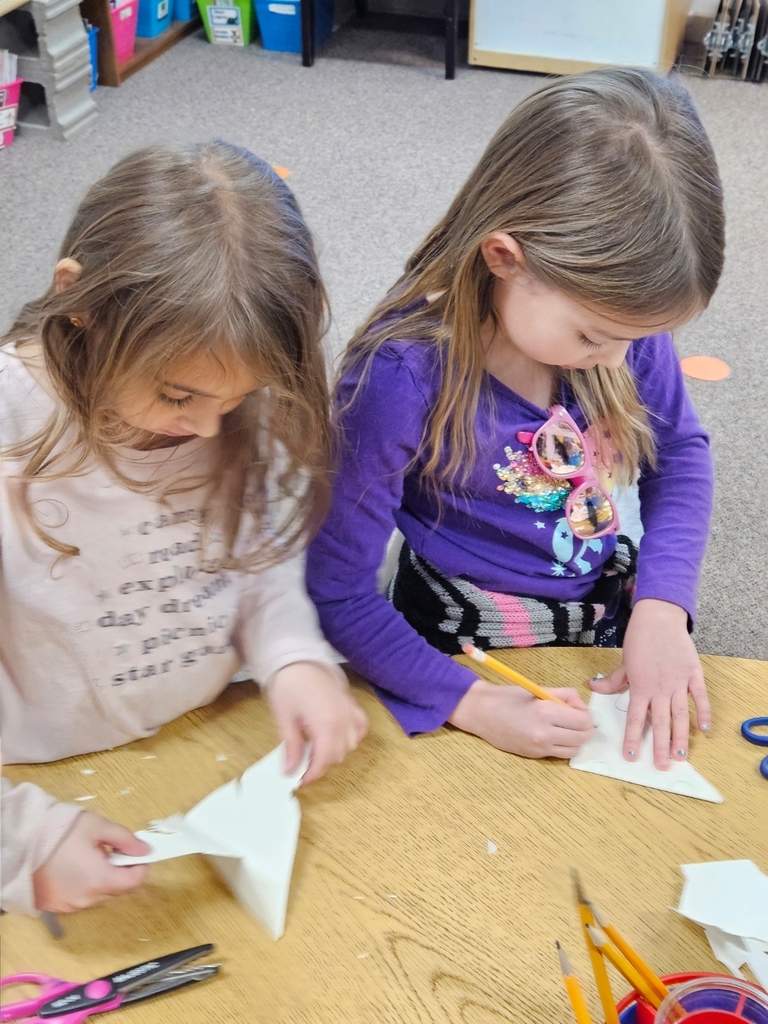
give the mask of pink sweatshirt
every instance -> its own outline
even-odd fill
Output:
[[[199,568],[201,527],[205,513],[201,490],[172,496],[166,504],[126,488],[96,463],[80,475],[30,485],[30,504],[45,532],[80,549],[80,555],[56,562],[57,553],[36,537],[19,502],[21,464],[0,455],[0,697],[2,756],[5,763],[45,762],[117,746],[155,733],[166,722],[213,701],[245,662],[258,683],[266,684],[281,667],[303,660],[333,666],[333,656],[320,634],[315,611],[304,590],[302,564],[297,558],[257,574],[203,571]],[[33,912],[31,873],[48,858],[83,808],[59,803],[28,783],[14,789],[5,782],[2,793],[2,908]],[[10,444],[33,435],[48,418],[54,404],[11,348],[0,349],[0,454]],[[121,451],[121,469],[134,479],[166,481],[171,474],[204,475],[217,446],[212,441],[197,439],[177,447],[147,452]]]

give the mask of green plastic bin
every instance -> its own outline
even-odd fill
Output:
[[[253,0],[220,0],[214,3],[209,3],[204,0],[197,0],[209,42],[218,45],[243,46],[250,44],[254,17]]]

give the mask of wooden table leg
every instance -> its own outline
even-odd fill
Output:
[[[315,56],[315,0],[301,0],[301,20],[302,42],[302,63],[304,67],[310,67],[313,65]]]
[[[445,78],[451,80],[455,78],[455,72],[458,32],[459,0],[445,0],[445,17],[446,23],[445,54]]]

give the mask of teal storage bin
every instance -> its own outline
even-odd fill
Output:
[[[91,83],[89,87],[89,91],[93,91],[97,88],[98,80],[98,27],[92,26],[88,24],[86,30],[88,37],[91,68]]]
[[[301,0],[255,0],[255,6],[264,49],[286,52],[301,53]],[[333,28],[334,12],[334,0],[315,0],[315,44],[320,47],[330,36]]]
[[[172,0],[172,17],[173,21],[188,21],[195,17],[198,12],[196,0]]]
[[[139,0],[138,18],[136,31],[136,35],[140,37],[156,37],[170,27],[172,12],[171,6],[172,0]]]

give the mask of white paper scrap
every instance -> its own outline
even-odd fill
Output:
[[[713,926],[705,926],[704,930],[716,958],[727,967],[735,977],[745,978],[740,969],[744,964],[748,966],[761,986],[768,991],[768,943],[753,939],[729,934]]]
[[[750,860],[733,860],[682,865],[681,869],[686,880],[676,912],[704,926],[713,926],[730,935],[768,943],[768,877]]]
[[[744,977],[740,969],[746,963],[759,983],[768,990],[768,877],[752,862],[747,860],[685,864],[681,868],[686,880],[677,912],[702,925],[716,958],[738,977]]]
[[[704,930],[716,959],[723,964],[735,977],[744,978],[740,968],[746,962],[747,950],[741,937],[731,935],[714,926],[705,926]]]
[[[487,841],[487,850],[488,854],[495,854],[498,850],[498,845],[489,838]]]
[[[111,862],[120,865],[149,863],[194,853],[206,854],[239,900],[264,923],[273,938],[278,939],[284,932],[290,882],[300,826],[300,805],[294,794],[309,763],[308,748],[298,768],[288,776],[283,773],[285,750],[282,744],[242,775],[211,793],[184,816],[176,815],[154,824],[154,829],[136,834],[153,848],[145,857],[111,856]]]
[[[668,770],[658,770],[653,763],[653,740],[650,727],[646,726],[636,761],[626,761],[622,752],[629,696],[626,690],[618,694],[606,694],[592,693],[589,704],[596,731],[594,735],[569,762],[572,768],[617,779],[626,782],[721,804],[724,799],[717,790],[687,762],[672,761]]]

